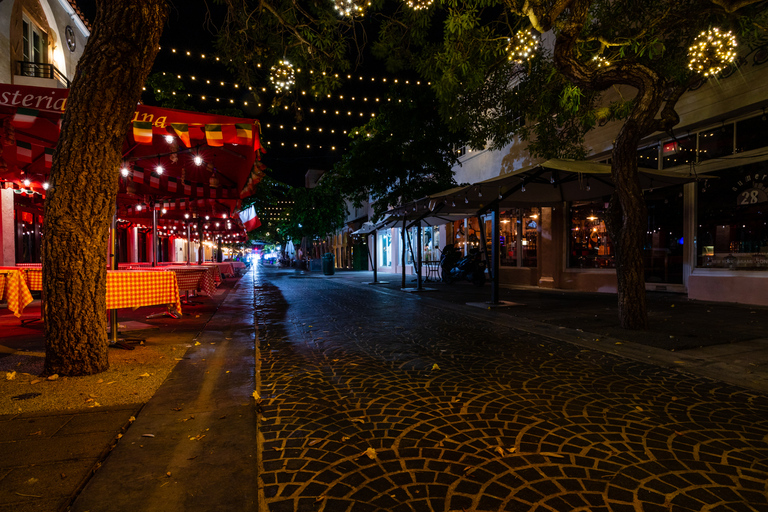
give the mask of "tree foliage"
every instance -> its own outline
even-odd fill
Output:
[[[328,178],[333,181],[334,187],[357,206],[370,199],[374,204],[375,217],[379,217],[387,209],[441,190],[455,186],[452,167],[457,161],[457,148],[464,144],[463,133],[451,131],[439,116],[438,105],[433,93],[426,86],[392,88],[390,96],[391,100],[381,108],[379,114],[350,134],[353,140],[349,149],[334,167]]]

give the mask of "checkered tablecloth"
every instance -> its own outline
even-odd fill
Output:
[[[25,276],[27,285],[30,291],[41,291],[43,282],[42,271],[41,267],[36,268],[30,267],[24,267],[20,269]]]
[[[108,270],[107,275],[107,309],[132,308],[154,305],[169,305],[180,314],[181,310],[176,273],[141,270]]]
[[[177,277],[179,289],[180,292],[191,291],[198,291],[212,298],[216,290],[213,268],[205,266],[191,266],[174,266],[166,267],[168,271],[174,272]]]
[[[34,300],[27,285],[25,277],[21,270],[13,269],[0,269],[0,300],[5,300],[8,308],[16,317],[20,317],[23,309]]]
[[[219,282],[222,277],[227,277],[234,276],[235,274],[234,268],[231,263],[227,262],[206,262],[202,265],[207,266],[217,267],[219,274]]]

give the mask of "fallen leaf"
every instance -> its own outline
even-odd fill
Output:
[[[365,419],[363,418],[352,418],[351,421],[355,422],[364,423]]]
[[[509,454],[513,454],[516,450],[516,448],[514,447],[510,448],[507,449],[507,450]]]
[[[325,499],[326,499],[325,495],[320,495],[322,496],[318,496],[315,500],[315,502],[319,502]]]
[[[14,380],[16,376],[16,371],[11,371],[13,372],[6,372],[6,379],[9,380]]]
[[[460,401],[459,397],[453,397],[451,400],[452,403],[455,403]]]
[[[553,452],[539,452],[539,456],[540,455],[547,457],[551,457],[564,458],[565,456],[561,454]]]
[[[641,413],[643,410],[643,408],[639,406],[636,406],[636,410],[640,411]]]
[[[28,434],[29,436],[38,435],[42,435],[42,431],[38,431],[36,432],[35,432]]]
[[[278,451],[282,451],[285,449],[281,447],[273,447],[273,450],[280,452]]]
[[[432,370],[440,370],[440,368],[437,363],[434,363],[432,367]]]
[[[111,381],[107,383],[105,384],[108,385],[115,383],[117,381]]]
[[[166,477],[171,477],[171,473],[170,471],[166,473]]]
[[[376,451],[374,448],[370,447],[365,451],[365,455],[366,455],[370,458],[368,459],[374,460],[376,457]]]
[[[344,442],[350,439],[350,437],[348,436],[342,436],[342,442]]]
[[[153,434],[143,434],[142,437],[146,437],[153,438],[156,436]]]
[[[26,481],[26,483],[30,485],[38,482],[38,479],[33,477]]]
[[[317,440],[313,440],[308,443],[309,446],[313,446],[321,442],[323,440],[319,439],[315,439]]]
[[[103,383],[103,379],[100,379],[96,382],[100,384],[101,383]]]
[[[194,436],[189,438],[189,440],[194,441],[200,440],[207,436],[204,434],[200,434],[196,436]]]
[[[619,341],[614,344],[616,345],[623,345],[623,343]]]
[[[496,448],[495,451],[497,453],[501,456],[504,456],[505,454],[504,449],[500,446]]]
[[[201,343],[197,341],[196,341],[194,345],[197,346],[201,345]]]
[[[149,373],[145,373],[138,376],[141,378],[144,377],[150,377],[150,374]]]
[[[130,422],[128,423],[132,423],[137,419],[133,416],[131,416],[128,421]]]
[[[59,378],[58,374],[54,374],[47,377],[47,380],[52,381],[54,381],[58,379]]]
[[[255,390],[252,395],[253,396],[255,400],[259,401],[261,398],[259,392]]]

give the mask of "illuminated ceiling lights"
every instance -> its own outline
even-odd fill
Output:
[[[508,43],[506,50],[509,61],[519,64],[526,62],[532,57],[538,45],[538,38],[529,30],[521,30],[516,33],[514,37],[508,39]]]
[[[433,4],[433,0],[406,0],[406,4],[411,8],[415,10],[419,10],[428,8]]]
[[[690,47],[688,52],[689,58],[688,68],[693,71],[702,75],[705,77],[712,76],[720,72],[726,66],[735,60],[737,43],[735,36],[730,31],[722,34],[718,28],[712,28],[703,32],[694,40],[694,44]]]
[[[295,77],[293,65],[285,59],[281,60],[271,68],[269,80],[276,92],[279,93],[290,90],[295,85]]]
[[[349,17],[358,16],[363,16],[365,7],[370,6],[370,2],[363,0],[334,0],[334,6],[337,12],[343,16]]]

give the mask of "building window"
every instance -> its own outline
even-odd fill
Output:
[[[500,238],[499,242],[500,254],[500,266],[537,267],[537,250],[540,219],[540,208],[520,208],[506,211],[500,214]]]
[[[378,265],[384,267],[392,267],[391,239],[391,230],[386,230],[383,232],[379,233],[378,239],[379,247],[379,260]]]
[[[606,229],[605,218],[608,203],[597,202],[582,204],[574,204],[570,210],[569,268],[615,268],[614,250]]]
[[[679,138],[662,144],[662,168],[666,169],[695,162],[696,158],[696,135]]]
[[[699,161],[703,161],[728,156],[734,154],[734,124],[730,123],[705,131],[699,132],[698,137],[699,148],[698,155]]]
[[[41,28],[24,15],[22,19],[22,51],[23,61],[27,63],[44,64],[48,62],[47,53],[47,38],[45,32],[40,29]],[[31,76],[37,76],[45,70],[34,66],[23,66],[24,74]]]
[[[644,256],[645,278],[646,282],[682,284],[683,280],[683,193],[682,186],[674,186],[658,189],[645,195],[648,214],[646,241],[644,245]]]
[[[768,162],[762,162],[715,173],[720,179],[699,185],[698,204],[698,223],[696,247],[697,253],[697,266],[707,268],[728,268],[738,270],[768,270]]]
[[[649,147],[638,150],[638,168],[659,170],[659,145],[654,145]]]
[[[762,148],[768,145],[768,115],[763,114],[740,121],[736,123],[736,152],[743,152]]]

